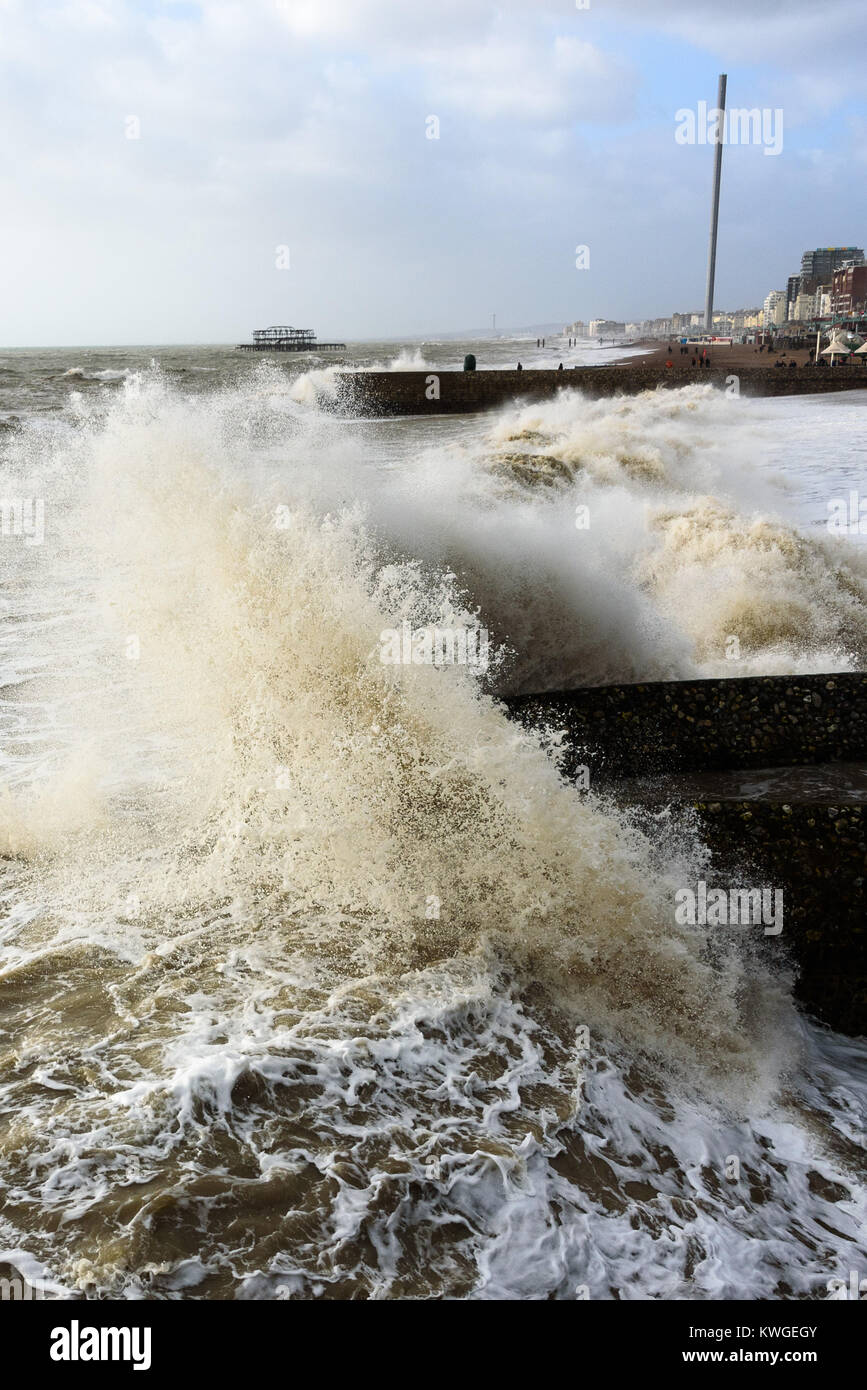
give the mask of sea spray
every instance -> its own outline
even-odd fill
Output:
[[[201,910],[231,894],[235,916],[264,909],[282,917],[313,911],[338,922],[351,912],[356,949],[379,967],[397,971],[493,941],[522,970],[556,990],[590,999],[597,1016],[671,1063],[703,1053],[710,1067],[749,1066],[750,1045],[736,997],[745,987],[736,959],[710,965],[693,934],[671,929],[668,885],[651,869],[648,846],[594,799],[577,800],[528,734],[519,733],[477,684],[473,669],[388,668],[380,661],[379,636],[397,614],[421,612],[438,627],[450,618],[471,626],[447,573],[433,586],[414,562],[380,565],[377,548],[358,507],[318,517],[297,505],[292,526],[277,527],[227,471],[229,444],[203,402],[190,421],[188,404],[168,398],[154,411],[156,385],[141,383],[90,439],[92,525],[81,524],[97,550],[105,607],[123,615],[122,631],[135,633],[140,653],[142,719],[167,721],[187,750],[172,835],[181,852],[163,859],[141,898]],[[443,903],[442,917],[432,923],[419,908],[430,893]],[[124,468],[115,466],[123,439]]]
[[[387,469],[377,468],[368,426],[350,458],[341,448],[339,421],[316,464],[316,506],[326,507],[351,492],[364,495],[368,525],[383,550],[453,571],[485,627],[515,654],[498,672],[494,690],[511,693],[638,680],[856,670],[867,662],[867,551],[826,533],[803,535],[781,515],[786,495],[761,468],[763,419],[754,417],[755,402],[733,401],[708,386],[595,402],[567,390],[558,399],[452,426],[448,444],[434,441]]]

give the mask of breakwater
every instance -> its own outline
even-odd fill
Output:
[[[576,389],[596,397],[706,384],[748,396],[772,396],[822,393],[853,389],[867,390],[867,367],[780,369],[762,366],[733,369],[626,365],[607,367],[581,367],[562,370],[529,370],[347,372],[337,373],[333,408],[352,416],[365,417],[466,413],[495,407],[512,401],[549,399],[563,389]]]
[[[864,886],[867,856],[867,805],[788,801],[780,802],[752,798],[745,800],[712,800],[689,803],[700,835],[712,851],[716,882],[757,885],[770,884],[783,889],[785,909],[783,933],[770,944],[760,943],[766,953],[782,954],[796,968],[795,996],[810,1013],[840,1031],[854,1035],[867,1034],[867,903]],[[645,803],[646,816],[663,808]]]
[[[510,697],[505,701],[512,715],[530,724],[552,724],[567,731],[573,761],[592,765],[594,782],[706,769],[749,768],[851,761],[867,758],[867,672],[740,678],[631,684]]]
[[[758,949],[796,970],[795,994],[805,1008],[827,1024],[850,1034],[867,1033],[867,790],[851,771],[867,760],[867,674],[847,673],[793,677],[766,677],[617,686],[517,697],[505,701],[511,714],[531,726],[566,732],[563,775],[609,794],[651,832],[659,816],[698,833],[712,853],[707,880],[721,886],[775,886],[784,890],[785,926],[780,938],[761,942]],[[785,768],[785,776],[731,777],[732,770]]]

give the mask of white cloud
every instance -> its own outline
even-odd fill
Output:
[[[649,25],[755,64],[789,53],[784,93],[805,112],[839,102],[852,85],[830,79],[832,51],[844,73],[857,59],[849,0],[831,0],[815,13],[799,0],[756,16],[745,0],[732,0],[723,13],[674,0],[659,7],[613,0],[579,13],[565,0],[440,0],[434,7],[405,0],[111,0],[0,0],[0,177],[4,335],[20,340],[236,337],[262,318],[296,317],[341,335],[486,322],[493,306],[505,322],[588,316],[577,296],[590,290],[599,312],[655,312],[693,295],[675,292],[680,281],[702,280],[708,174],[700,152],[675,149],[672,127],[636,119],[644,77],[619,41]],[[818,244],[838,234],[826,183],[818,210],[813,169],[797,166],[787,149],[784,161],[727,162],[725,219],[744,190],[763,207],[759,256],[776,263],[802,212],[804,245],[824,217]],[[859,158],[857,128],[841,124],[831,170]],[[865,194],[849,179],[845,236],[857,235]],[[593,275],[576,280],[571,247],[594,238]],[[274,246],[292,245],[292,273],[274,271]],[[652,276],[632,244],[637,232],[655,252]],[[126,140],[123,123],[130,114],[141,119],[141,139]],[[441,140],[425,139],[425,117],[441,116]]]
[[[439,54],[427,60],[427,88],[433,100],[439,94],[446,103],[481,119],[494,120],[506,116],[533,122],[559,122],[569,119],[602,120],[622,117],[636,79],[627,66],[588,43],[562,36],[532,45],[525,37],[495,34],[483,42],[468,43],[445,59]]]
[[[729,68],[732,82],[738,82],[737,68],[771,67],[779,72],[780,89],[790,101],[792,122],[810,118],[811,113],[831,111],[845,95],[863,95],[864,55],[867,45],[867,6],[863,0],[729,0],[723,5],[697,4],[692,0],[668,0],[650,7],[645,0],[606,0],[606,12],[613,17],[676,36],[699,49],[715,54]]]

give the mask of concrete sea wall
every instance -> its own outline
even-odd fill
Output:
[[[781,936],[760,943],[770,960],[787,955],[796,969],[795,996],[810,1013],[840,1031],[855,1035],[867,1033],[867,898],[864,891],[867,872],[867,806],[753,801],[697,802],[694,807],[700,832],[712,851],[717,878],[729,884],[772,885],[783,890],[784,918]]]
[[[750,367],[737,370],[626,365],[614,367],[591,367],[563,370],[523,370],[368,372],[338,373],[334,408],[348,414],[365,417],[462,413],[492,408],[515,400],[530,401],[551,398],[564,389],[577,389],[597,398],[702,383],[725,389],[732,376],[737,376],[739,393],[750,396],[770,396],[821,393],[852,389],[867,389],[867,367],[777,369],[770,367]]]
[[[749,768],[855,761],[867,758],[867,673],[839,673],[791,677],[762,677],[633,684],[511,697],[505,701],[511,713],[525,722],[553,724],[568,731],[574,761],[591,766],[595,784],[629,777],[658,775],[692,769]]]
[[[570,746],[562,763],[564,776],[576,778],[588,769],[590,789],[607,791],[650,831],[662,811],[666,821],[695,830],[712,852],[706,882],[720,887],[771,887],[783,889],[784,925],[779,937],[753,931],[752,942],[765,958],[796,970],[795,995],[809,1012],[836,1029],[852,1034],[867,1033],[867,803],[864,792],[847,792],[839,769],[867,763],[867,674],[844,674],[660,683],[578,690],[512,698],[505,703],[513,716],[534,726],[567,731]],[[712,769],[814,768],[826,777],[788,775],[783,794],[768,777],[765,789],[747,797],[726,789],[726,780],[697,796],[682,773],[700,772],[706,788],[713,783]]]

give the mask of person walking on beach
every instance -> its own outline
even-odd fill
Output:
[[[523,370],[522,365],[519,360],[516,370],[519,371],[519,372]]]

